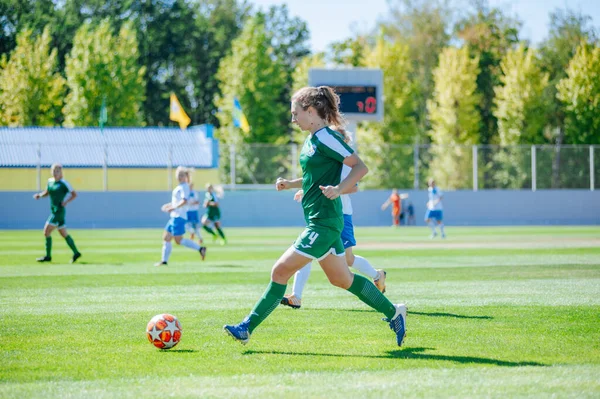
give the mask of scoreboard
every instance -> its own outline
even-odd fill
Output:
[[[340,98],[340,111],[345,114],[351,113],[356,114],[376,114],[378,106],[377,101],[377,87],[369,85],[343,85],[331,85],[331,86]]]

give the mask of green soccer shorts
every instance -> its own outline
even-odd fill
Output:
[[[66,227],[65,222],[65,213],[66,213],[64,209],[60,209],[55,212],[52,212],[50,216],[48,218],[46,222],[47,224],[58,227],[60,229],[64,227]]]
[[[309,221],[309,224],[296,240],[293,245],[296,252],[306,257],[320,261],[332,253],[338,256],[345,256],[345,250],[341,238],[341,233],[343,226],[343,218],[338,219],[322,219],[317,222]]]

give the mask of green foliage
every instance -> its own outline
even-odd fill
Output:
[[[564,103],[566,112],[565,129],[565,135],[568,142],[575,144],[600,144],[600,115],[598,111],[600,107],[600,47],[582,43],[577,50],[567,69],[567,77],[561,80],[557,86],[558,94],[558,99]]]
[[[452,19],[452,10],[447,0],[397,0],[388,2],[391,11],[385,19],[378,24],[378,29],[388,41],[408,44],[411,64],[410,79],[416,87],[413,92],[416,118],[419,127],[418,136],[415,141],[422,143],[427,139],[425,134],[430,127],[430,123],[427,113],[427,100],[432,96],[434,88],[433,71],[438,64],[439,53],[449,44]]]
[[[431,139],[434,146],[432,150],[433,159],[429,165],[430,173],[440,187],[451,189],[462,188],[469,184],[463,177],[471,175],[467,172],[471,169],[471,149],[465,146],[478,144],[480,123],[480,115],[477,109],[480,99],[480,95],[477,91],[477,84],[476,80],[479,73],[479,59],[470,57],[468,48],[459,49],[450,47],[443,50],[439,60],[439,65],[434,71],[435,90],[432,98],[428,103],[428,107],[432,128],[430,132]]]
[[[50,50],[50,37],[49,28],[45,28],[40,36],[35,38],[31,29],[26,29],[20,32],[16,39],[17,43],[8,60],[5,54],[0,61],[0,125],[15,127],[20,126],[54,126],[60,123],[61,110],[63,103],[65,81],[57,71],[56,49]]]
[[[359,137],[361,156],[369,167],[370,171],[365,181],[365,187],[411,187],[414,175],[412,147],[418,128],[415,113],[415,93],[418,89],[415,84],[410,78],[412,71],[409,46],[398,42],[392,44],[381,35],[375,46],[367,55],[367,67],[382,68],[384,79],[384,121],[365,124],[364,128]]]
[[[286,87],[286,74],[285,67],[276,56],[271,45],[271,38],[265,28],[264,17],[259,14],[247,21],[241,34],[232,42],[232,53],[221,62],[217,76],[221,83],[220,88],[222,95],[215,100],[220,110],[218,116],[220,123],[219,136],[225,144],[237,144],[238,160],[252,177],[252,171],[258,169],[269,170],[269,165],[278,163],[280,157],[287,155],[286,153],[279,154],[272,159],[252,157],[242,143],[287,143],[289,138],[286,132],[286,126],[281,124],[282,115],[289,112],[289,101],[281,102],[281,96]],[[251,130],[247,133],[233,126],[232,110],[234,96],[239,99],[242,109],[248,120]],[[280,175],[281,171],[273,170],[274,176]]]
[[[131,23],[124,23],[117,36],[113,35],[109,20],[104,20],[96,27],[89,23],[84,24],[77,32],[72,50],[66,61],[66,72],[69,91],[64,109],[65,119],[65,126],[93,126],[97,124],[103,99],[106,99],[109,126],[138,126],[143,124],[141,107],[144,96],[144,67],[139,67],[136,34]]]
[[[331,59],[334,64],[352,67],[364,67],[366,63],[366,53],[368,52],[368,48],[365,37],[358,36],[353,38],[349,38],[345,40],[333,43],[330,45]]]
[[[536,51],[532,49],[526,49],[522,43],[516,50],[508,50],[501,63],[502,74],[500,77],[501,85],[494,87],[496,95],[494,102],[496,106],[494,113],[498,121],[499,140],[500,146],[510,146],[534,143],[542,137],[543,130],[547,122],[545,116],[546,109],[543,100],[543,92],[548,83],[548,74],[542,73]],[[530,170],[530,152],[518,149],[502,149],[492,154],[494,167],[491,176],[495,183],[495,187],[510,188],[522,188]]]

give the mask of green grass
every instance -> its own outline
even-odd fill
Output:
[[[63,239],[54,234],[53,264],[36,264],[35,257],[43,255],[42,231],[1,231],[0,241],[0,398],[139,397],[364,397],[600,397],[600,227],[448,228],[449,239],[429,241],[427,229],[357,228],[357,252],[388,271],[388,298],[408,304],[408,335],[403,348],[396,347],[394,335],[378,315],[347,292],[330,286],[320,268],[314,267],[299,311],[280,307],[255,332],[245,348],[221,333],[222,324],[238,322],[247,314],[265,288],[273,262],[294,239],[301,229],[226,229],[230,243],[225,247],[211,245],[205,262],[187,248],[175,247],[168,267],[152,267],[160,256],[161,230],[76,230],[70,231],[83,255],[79,264],[69,265],[70,252]],[[184,329],[181,344],[169,351],[156,350],[145,338],[145,325],[152,316],[166,311],[179,317]]]

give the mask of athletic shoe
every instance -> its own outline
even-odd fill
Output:
[[[437,235],[437,232],[435,232],[431,234],[430,239],[434,239]]]
[[[223,246],[227,244],[227,240],[225,239],[221,239],[220,241],[219,239],[219,243],[222,247]]]
[[[397,304],[399,305],[394,305],[396,312],[394,316],[391,320],[386,318],[382,319],[389,323],[390,328],[395,332],[397,339],[397,345],[401,347],[406,335],[406,321],[407,309],[404,304]]]
[[[441,235],[442,240],[443,239],[447,238],[446,237],[446,236],[443,232]]]
[[[386,271],[382,269],[378,269],[377,271],[378,275],[378,279],[373,281],[374,285],[383,293],[387,292],[386,291],[386,286],[385,282],[386,278]]]
[[[45,257],[40,257],[35,260],[38,262],[51,262],[52,258],[47,256],[43,256]]]
[[[290,295],[285,295],[282,299],[280,303],[286,306],[287,306],[291,307],[295,309],[299,309],[301,306],[301,299],[292,294]]]
[[[206,247],[200,247],[199,252],[201,256],[202,260],[204,260],[206,255],[207,249]]]
[[[213,243],[216,243],[218,239],[217,235],[215,234],[213,234],[212,239]]]
[[[81,253],[75,253],[72,258],[71,263],[75,263],[82,255]]]
[[[155,267],[166,266],[167,264],[167,262],[163,261],[159,262],[158,262],[154,264]]]
[[[248,343],[250,338],[249,325],[250,321],[248,317],[240,323],[236,325],[224,325],[223,329],[225,333],[232,337],[239,342],[244,345]]]

